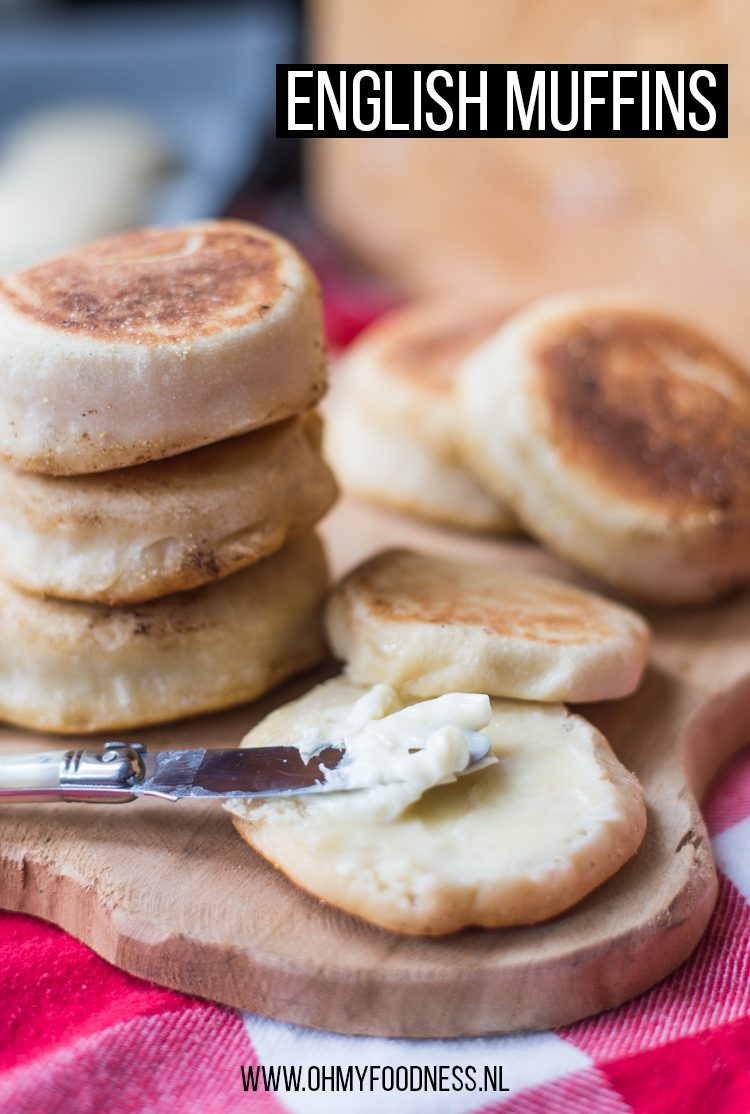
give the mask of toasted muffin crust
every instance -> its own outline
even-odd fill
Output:
[[[750,376],[713,343],[681,323],[653,312],[602,309],[552,324],[535,345],[532,356],[537,366],[536,388],[549,430],[563,460],[594,471],[600,480],[625,496],[680,507],[695,506],[724,509],[750,506]]]
[[[238,222],[227,222],[202,230],[188,226],[181,229],[147,228],[107,239],[9,277],[0,283],[0,293],[20,312],[50,328],[122,343],[155,344],[209,336],[238,323],[263,318],[284,289],[278,273],[279,255],[276,243]]]

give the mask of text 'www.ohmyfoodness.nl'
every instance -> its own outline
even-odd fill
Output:
[[[343,1068],[339,1065],[330,1067],[311,1065],[305,1071],[302,1066],[243,1066],[241,1070],[243,1090],[272,1092],[285,1091],[371,1092],[375,1091],[448,1092],[452,1091],[507,1092],[511,1089],[503,1085],[503,1067],[499,1065],[491,1068],[485,1065],[482,1072],[472,1065],[460,1066],[443,1065],[423,1066],[415,1065],[394,1067],[387,1065],[350,1066]]]

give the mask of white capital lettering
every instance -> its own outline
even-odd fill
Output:
[[[431,71],[427,78],[426,87],[428,94],[436,103],[440,105],[445,113],[445,121],[441,124],[435,123],[434,114],[429,112],[424,115],[428,126],[434,131],[444,131],[451,127],[453,120],[453,111],[449,103],[435,91],[435,83],[436,79],[441,77],[449,88],[453,86],[453,78],[448,71],[440,69]]]
[[[340,71],[339,90],[339,98],[337,102],[328,73],[324,70],[318,70],[318,130],[323,132],[325,125],[325,99],[327,95],[338,128],[342,131],[346,131],[346,71]]]
[[[684,70],[678,71],[678,93],[676,102],[667,78],[666,71],[657,69],[656,74],[655,105],[655,124],[656,130],[662,130],[663,122],[663,97],[667,100],[675,124],[678,130],[684,130]]]
[[[591,110],[593,105],[602,105],[606,103],[605,98],[592,97],[591,86],[592,80],[596,78],[605,78],[609,75],[607,70],[584,70],[584,130],[590,131],[592,127],[591,119],[592,115]]]
[[[691,76],[689,84],[689,90],[693,97],[706,107],[708,111],[708,122],[704,124],[699,124],[695,113],[691,112],[689,116],[690,125],[696,131],[708,131],[716,124],[716,111],[712,103],[698,91],[698,80],[702,77],[706,78],[710,87],[716,87],[716,76],[709,70],[702,69],[694,72]]]
[[[571,118],[569,123],[563,125],[559,119],[558,71],[554,69],[551,73],[551,98],[550,111],[551,123],[556,130],[566,132],[575,128],[578,122],[578,70],[571,71]]]
[[[353,96],[352,113],[353,121],[358,130],[365,131],[371,131],[378,127],[380,120],[380,99],[372,97],[367,98],[367,103],[371,105],[373,116],[372,121],[368,124],[363,123],[361,116],[361,83],[363,79],[370,78],[375,92],[380,90],[380,77],[374,70],[364,69],[357,72],[354,78],[352,92]]]
[[[310,104],[310,97],[300,97],[296,95],[296,81],[298,77],[313,77],[313,70],[290,70],[288,73],[288,130],[292,131],[297,130],[313,130],[313,124],[301,124],[296,122],[296,104]]]
[[[620,110],[622,105],[634,105],[634,97],[621,97],[621,82],[622,78],[637,78],[638,74],[636,70],[613,70],[613,130],[619,131],[621,128],[621,115]]]
[[[466,92],[466,70],[459,70],[459,130],[466,130],[466,110],[467,104],[480,104],[480,130],[487,131],[487,70],[480,70],[480,94],[475,97],[467,97]]]
[[[506,127],[508,131],[513,131],[514,102],[517,107],[522,129],[528,131],[531,126],[535,104],[538,104],[538,130],[545,130],[545,71],[536,71],[529,100],[528,107],[524,106],[523,98],[517,70],[507,72],[506,97]]]
[[[385,72],[385,129],[390,131],[403,130],[409,130],[409,123],[393,123],[393,73],[390,69]]]

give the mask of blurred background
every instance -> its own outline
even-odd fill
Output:
[[[213,0],[105,3],[85,0],[0,0],[0,273],[22,268],[77,245],[131,227],[227,215],[260,221],[290,236],[312,261],[325,285],[331,339],[339,347],[398,297],[385,283],[347,257],[330,234],[324,233],[311,216],[303,196],[301,148],[297,141],[275,140],[275,64],[301,59],[305,51],[304,14],[297,0]]]
[[[515,304],[549,290],[598,285],[640,288],[707,328],[741,356],[750,359],[750,212],[749,73],[750,7],[737,0],[333,0],[188,3],[106,3],[0,0],[0,271],[11,270],[110,232],[147,222],[171,222],[222,214],[257,220],[285,233],[308,255],[323,281],[331,340],[342,345],[383,309],[403,298],[422,294],[478,291]],[[274,65],[305,57],[327,63],[730,63],[729,139],[520,139],[372,138],[321,140],[302,150],[296,141],[274,139]]]

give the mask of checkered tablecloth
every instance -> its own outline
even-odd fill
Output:
[[[256,1114],[470,1114],[497,1111],[512,1114],[747,1114],[750,1102],[750,750],[722,771],[704,807],[721,876],[720,897],[706,934],[690,960],[655,989],[616,1010],[554,1032],[464,1041],[424,1042],[347,1037],[307,1030],[224,1008],[162,989],[120,972],[60,929],[26,916],[0,912],[0,1111],[5,1114],[230,1114],[244,1110]],[[263,1068],[282,1070],[278,1090],[264,1088]],[[408,1084],[427,1080],[425,1068],[445,1089],[408,1090]],[[500,1065],[505,1092],[480,1090],[485,1078],[497,1080]],[[350,1065],[352,1087],[331,1091],[331,1084],[345,1083]],[[290,1071],[299,1069],[296,1090]]]

